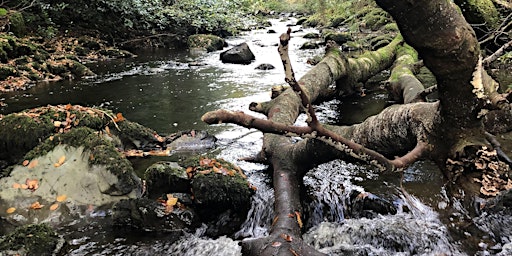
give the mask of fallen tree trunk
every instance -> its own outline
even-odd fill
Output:
[[[450,0],[395,1],[391,0],[377,0],[378,4],[394,17],[406,42],[414,48],[437,79],[440,101],[435,103],[416,103],[389,107],[377,115],[369,118],[360,124],[342,127],[328,126],[329,129],[346,138],[390,157],[404,155],[399,164],[405,166],[424,156],[431,158],[442,168],[446,176],[465,188],[470,196],[485,194],[494,188],[497,192],[506,189],[509,169],[502,165],[489,149],[493,146],[486,140],[481,118],[481,110],[491,105],[506,109],[510,104],[496,93],[496,83],[490,79],[482,68],[477,40],[474,32]],[[262,151],[274,169],[273,176],[276,198],[276,217],[269,236],[243,242],[243,252],[252,255],[288,255],[292,253],[314,255],[314,251],[303,244],[300,239],[301,223],[299,217],[302,211],[299,194],[299,179],[313,165],[336,158],[344,157],[336,147],[328,147],[325,142],[329,143],[331,138],[320,138],[313,132],[303,137],[313,138],[294,143],[289,138],[279,135],[265,133]],[[251,105],[265,111],[268,117],[265,123],[239,112],[216,111],[205,114],[202,119],[208,123],[231,122],[273,133],[295,135],[298,128],[293,126],[303,104],[295,92],[289,89],[268,103]],[[310,102],[314,102],[336,80],[338,90],[347,91],[359,80],[367,78],[372,66],[364,56],[357,59],[346,59],[329,52],[325,59],[298,81]],[[492,181],[474,180],[485,175],[491,176]],[[478,161],[483,161],[486,167],[475,166]],[[344,147],[333,141],[334,146]],[[352,72],[354,67],[361,72]],[[397,44],[389,47],[395,49]]]

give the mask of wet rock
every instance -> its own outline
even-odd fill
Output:
[[[350,201],[347,206],[349,216],[353,218],[359,218],[363,217],[368,218],[373,218],[380,214],[384,215],[391,214],[396,214],[397,210],[393,204],[393,203],[368,192],[362,192],[355,190],[353,190],[350,195]]]
[[[48,255],[57,255],[64,245],[64,240],[46,224],[33,224],[17,228],[11,233],[0,238],[0,255],[39,255],[43,256]]]
[[[512,232],[512,190],[508,190],[503,192],[495,198],[491,199],[488,202],[482,201],[478,208],[483,209],[479,216],[473,218],[473,222],[483,233],[491,236],[494,241],[505,244],[511,242]]]
[[[300,48],[301,50],[308,49],[316,49],[320,47],[319,44],[318,44],[314,42],[305,42]]]
[[[330,40],[334,41],[339,45],[341,45],[347,42],[352,40],[352,36],[347,32],[331,32],[324,34],[324,41],[326,42]]]
[[[313,65],[313,66],[317,64],[321,61],[323,57],[319,55],[315,56],[311,58],[308,58],[307,60],[307,64]]]
[[[259,65],[254,69],[263,70],[271,70],[276,68],[271,64],[263,63],[265,64],[261,64]]]
[[[237,231],[245,219],[250,208],[252,195],[254,191],[240,168],[228,162],[221,159],[213,159],[201,157],[195,157],[184,162],[182,166],[187,166],[187,175],[191,178],[191,182],[194,208],[200,217],[201,220],[209,225],[208,234],[215,236],[231,234]]]
[[[175,151],[179,151],[183,152],[188,151],[193,151],[195,152],[207,150],[215,148],[217,139],[215,136],[210,135],[207,131],[193,130],[189,130],[187,131],[181,131],[177,133],[170,135],[165,138],[166,148]]]
[[[161,196],[170,193],[182,192],[183,193],[190,192],[190,183],[186,173],[185,169],[174,162],[159,162],[152,165],[145,171],[144,178],[146,180],[147,192],[148,197],[152,199],[156,199]]]
[[[152,199],[140,198],[136,199],[128,199],[122,200],[116,203],[113,208],[113,213],[112,217],[114,226],[121,228],[125,228],[142,231],[151,232],[158,232],[173,233],[176,235],[176,239],[183,234],[184,231],[188,231],[193,228],[199,223],[196,214],[190,208],[183,206],[179,207],[166,208],[165,204]]]
[[[188,37],[187,43],[189,48],[195,48],[204,49],[208,52],[214,52],[212,51],[222,50],[225,45],[225,40],[217,36],[208,34],[195,34],[197,35],[192,35]]]
[[[397,215],[380,216],[374,219],[348,219],[341,223],[332,223],[324,222],[310,230],[303,236],[304,242],[313,246],[315,249],[320,250],[328,255],[464,255],[452,243],[446,227],[439,220],[433,220],[416,218],[411,215]]]
[[[312,33],[307,33],[307,34],[303,36],[303,38],[310,39],[311,39],[319,38],[321,36],[317,33],[310,32]]]
[[[248,64],[255,60],[255,56],[254,55],[250,49],[247,43],[242,43],[242,44],[235,46],[229,50],[225,51],[220,54],[220,58],[223,63],[244,64]]]

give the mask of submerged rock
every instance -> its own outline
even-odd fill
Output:
[[[229,50],[225,51],[220,54],[220,58],[223,63],[244,64],[248,64],[255,60],[255,57],[253,53],[250,49],[247,43],[242,43],[242,44],[235,46]]]
[[[255,69],[262,70],[271,70],[276,68],[271,64],[265,63],[263,64],[258,65]]]
[[[191,130],[187,131],[182,131],[165,137],[165,148],[175,151],[202,151],[215,148],[217,138],[211,135],[206,131]]]

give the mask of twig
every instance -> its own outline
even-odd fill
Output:
[[[502,46],[496,51],[491,55],[487,57],[483,60],[483,65],[487,66],[505,53],[505,51],[508,47],[512,46],[512,41],[510,41],[508,42]]]
[[[105,111],[98,109],[93,109],[91,110],[99,112],[105,115],[111,119],[113,123],[117,130],[121,131],[121,130],[118,126],[116,122],[114,117],[113,116],[109,114]]]

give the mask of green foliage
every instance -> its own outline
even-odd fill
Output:
[[[186,28],[188,32],[193,34],[204,33],[211,33],[220,35],[233,34],[246,22],[247,18],[245,14],[248,10],[248,1],[225,1],[203,0],[189,0],[187,1],[178,1],[173,5],[169,6],[162,11],[162,13],[172,24],[176,24],[179,27]]]

